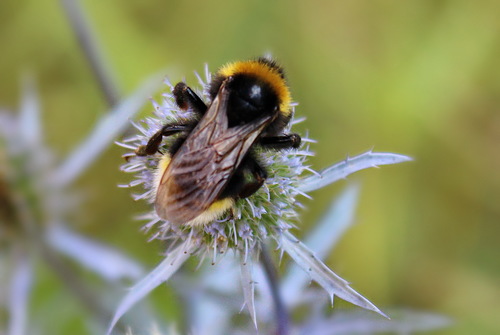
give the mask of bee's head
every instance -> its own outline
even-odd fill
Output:
[[[223,82],[230,93],[228,104],[228,113],[229,127],[250,122],[257,119],[262,116],[277,113],[281,114],[287,118],[291,115],[290,106],[291,97],[285,81],[283,71],[275,62],[265,58],[260,58],[256,60],[231,63],[221,68],[210,85],[210,93],[213,100],[218,93]]]
[[[236,74],[226,79],[226,87],[230,92],[228,104],[228,112],[229,126],[247,123],[257,119],[262,116],[277,113],[279,108],[279,102],[277,94],[268,83],[255,76],[247,74]]]

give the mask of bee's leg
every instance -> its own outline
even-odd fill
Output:
[[[191,110],[196,114],[201,117],[206,111],[207,107],[201,99],[191,88],[187,86],[187,84],[183,82],[179,82],[174,88],[172,92],[175,99],[177,105],[183,110]]]
[[[282,136],[261,137],[259,140],[259,144],[267,148],[278,149],[298,148],[301,142],[301,138],[298,134],[292,133],[293,134],[280,135]]]
[[[136,156],[144,156],[151,155],[155,154],[158,150],[164,136],[169,136],[173,135],[177,133],[191,130],[195,126],[192,124],[168,124],[163,126],[160,130],[151,137],[146,145],[140,145],[135,151]]]
[[[267,177],[267,173],[255,159],[252,154],[249,154],[235,171],[219,198],[222,199],[230,197],[235,198],[245,198],[250,196],[256,192],[263,184]],[[249,180],[248,172],[252,174],[252,180]]]
[[[245,165],[240,166],[251,173],[254,179],[251,181],[245,180],[242,184],[238,193],[238,198],[246,198],[250,196],[256,192],[264,183],[268,176],[267,171],[261,166],[257,160],[250,156],[248,156],[243,163]]]

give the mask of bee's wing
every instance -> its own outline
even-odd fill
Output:
[[[227,102],[229,93],[224,84],[204,116],[176,153],[164,173],[158,186],[155,203],[156,212],[162,218],[174,224],[184,224],[194,219],[208,209],[221,193],[235,170],[239,165],[251,146],[262,131],[272,120],[273,116],[266,116],[256,121],[240,126],[228,128],[227,115]]]

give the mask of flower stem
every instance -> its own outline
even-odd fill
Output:
[[[260,260],[264,268],[264,271],[271,291],[274,304],[277,324],[276,335],[285,335],[289,333],[289,318],[288,313],[284,305],[281,295],[279,291],[278,282],[278,277],[275,265],[265,245],[263,243],[261,246],[261,255]]]
[[[80,5],[78,0],[61,0],[62,6],[66,13],[69,22],[73,29],[79,43],[95,77],[109,107],[113,107],[118,103],[119,95],[116,84],[112,77],[100,52],[89,24]]]

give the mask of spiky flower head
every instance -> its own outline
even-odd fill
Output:
[[[383,314],[371,303],[349,287],[348,283],[331,271],[302,243],[288,231],[297,224],[297,208],[301,206],[297,198],[301,195],[307,197],[306,192],[320,188],[361,169],[378,165],[396,163],[410,159],[405,156],[390,154],[369,152],[353,158],[349,158],[320,172],[313,171],[306,164],[307,157],[312,155],[308,145],[313,141],[303,136],[302,145],[299,149],[290,149],[277,152],[273,151],[257,151],[261,161],[265,166],[269,175],[262,187],[250,197],[236,201],[234,207],[223,216],[204,225],[175,225],[159,217],[154,210],[140,217],[148,222],[144,226],[145,231],[153,231],[151,238],[170,241],[165,259],[145,278],[134,286],[118,307],[111,325],[110,330],[115,323],[134,303],[141,299],[161,283],[167,280],[190,256],[211,257],[214,264],[218,256],[232,250],[240,260],[242,284],[245,302],[255,324],[256,322],[251,265],[253,260],[257,257],[262,246],[270,240],[276,241],[279,248],[287,253],[317,282],[326,289],[332,299],[336,295],[357,305]],[[134,153],[142,146],[167,123],[177,122],[190,117],[189,112],[178,108],[172,93],[164,93],[161,102],[152,101],[154,108],[154,115],[134,124],[140,133],[118,144],[130,150],[124,157],[128,160],[122,167],[123,171],[135,174],[135,180],[121,187],[133,187],[142,185],[142,192],[133,194],[134,200],[145,200],[151,204],[155,202],[156,190],[161,169],[162,152],[168,152],[168,148],[172,143],[169,139],[165,139],[158,153],[148,156],[138,156]],[[204,80],[197,74],[202,89],[193,89],[210,106],[209,85],[212,77],[206,67]],[[285,132],[289,131],[292,126],[302,120],[292,119]],[[170,92],[174,86],[167,80],[165,80]]]
[[[65,227],[70,212],[74,211],[77,204],[76,197],[68,187],[98,156],[110,143],[110,139],[128,126],[127,117],[134,115],[139,109],[138,101],[142,101],[152,90],[150,82],[108,114],[97,123],[94,132],[61,163],[44,142],[40,105],[34,81],[31,77],[25,77],[20,109],[18,114],[0,109],[0,204],[0,252],[5,247],[12,249],[12,245],[27,250],[45,245],[73,258],[94,270],[107,279],[113,280],[123,277],[136,277],[140,272],[135,264],[129,264],[114,251],[77,235]],[[103,259],[113,260],[112,266]],[[110,135],[102,136],[103,132]]]
[[[263,186],[251,197],[237,201],[232,209],[220,217],[204,225],[187,225],[179,226],[162,219],[154,212],[142,217],[150,221],[143,226],[145,230],[154,229],[152,239],[188,241],[191,246],[190,252],[202,255],[211,254],[215,263],[217,254],[224,254],[230,249],[240,252],[245,259],[259,249],[259,243],[270,237],[275,237],[292,227],[297,217],[296,207],[301,205],[295,199],[301,192],[298,188],[300,177],[307,168],[304,164],[306,157],[312,155],[309,149],[309,139],[305,138],[301,149],[284,150],[280,152],[260,150],[258,154],[269,172],[269,176]],[[178,122],[189,117],[189,113],[177,107],[172,93],[164,93],[161,105],[153,100],[155,117],[148,118],[135,125],[141,133],[125,141],[127,147],[133,150],[146,144],[151,137],[162,128],[164,124]],[[162,157],[161,152],[151,156],[138,156],[131,153],[126,155],[128,160],[122,168],[123,171],[136,173],[136,179],[126,186],[143,185],[144,192],[133,196],[135,200],[143,199],[154,204],[159,170]],[[208,82],[200,80],[204,91],[198,93],[209,104]],[[166,152],[173,141],[166,139],[159,151]],[[171,92],[174,86],[166,82]],[[296,122],[291,122],[286,131]],[[207,74],[209,80],[211,75]]]
[[[25,91],[23,96],[19,115],[6,111],[0,111],[0,200],[2,204],[0,212],[0,236],[12,240],[18,240],[30,234],[35,234],[38,229],[52,221],[64,210],[66,202],[59,191],[53,187],[50,181],[51,168],[54,164],[53,157],[49,149],[44,145],[39,117],[37,96],[33,83],[25,79]]]

